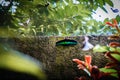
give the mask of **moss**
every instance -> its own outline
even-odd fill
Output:
[[[11,45],[11,46],[19,51],[32,56],[36,58],[37,59],[42,62],[45,69],[46,73],[49,77],[49,80],[62,80],[61,76],[62,77],[67,78],[63,80],[71,80],[77,75],[83,74],[83,72],[79,71],[78,70],[76,66],[72,61],[73,58],[77,58],[83,60],[84,60],[84,55],[88,54],[92,56],[92,63],[93,65],[97,65],[98,67],[102,67],[108,62],[106,58],[105,59],[104,54],[98,53],[93,53],[93,51],[92,50],[86,51],[82,51],[83,42],[84,38],[83,36],[69,37],[54,37],[56,36],[46,37],[45,37],[38,36],[34,37],[23,39],[22,40],[18,38],[15,38],[11,41],[14,42],[14,45]],[[55,46],[55,43],[60,40],[65,39],[65,38],[77,40],[78,44],[74,46],[70,46],[66,47],[60,46],[59,47]],[[89,36],[90,40],[89,40],[93,45],[100,44],[105,45],[109,43],[109,42],[106,38],[106,36]]]

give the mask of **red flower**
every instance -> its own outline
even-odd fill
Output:
[[[112,42],[108,44],[110,45],[108,46],[113,47],[120,47],[120,43],[116,42]]]
[[[118,32],[120,32],[120,29],[119,29],[117,20],[113,19],[113,23],[110,22],[106,22],[106,24],[113,27],[117,29]]]
[[[109,22],[106,22],[107,25],[114,27],[116,27],[118,23],[117,22],[114,18],[113,20],[113,23]]]
[[[83,69],[88,68],[89,71],[91,68],[91,61],[92,59],[90,55],[85,55],[85,61],[82,61],[78,59],[74,59],[72,60],[78,64],[77,68],[78,67],[79,69]]]
[[[91,61],[92,59],[90,55],[85,55],[85,66],[86,64],[87,68],[90,68],[91,64]]]
[[[85,61],[82,61],[78,59],[74,59],[72,60],[78,64],[77,68],[78,66],[78,68],[83,70],[92,78],[94,79],[92,80],[100,80],[100,78],[102,78],[106,76],[108,76],[113,73],[107,73],[101,72],[97,66],[93,66],[91,65],[91,61],[92,59],[90,55],[85,55]],[[82,76],[83,77],[78,78],[80,77],[76,77],[75,80],[88,80],[86,77]]]
[[[106,22],[106,24],[113,27],[113,24],[109,22]]]
[[[85,62],[78,59],[74,59],[72,60],[78,64],[77,68],[78,66],[78,69],[85,69],[86,65],[85,67]]]

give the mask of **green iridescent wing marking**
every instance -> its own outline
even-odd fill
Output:
[[[56,42],[56,46],[72,46],[77,44],[77,41],[73,40],[65,39],[63,40],[59,40],[61,41]]]

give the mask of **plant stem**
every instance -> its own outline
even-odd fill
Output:
[[[120,33],[120,30],[118,26],[117,25],[115,26],[118,32]]]

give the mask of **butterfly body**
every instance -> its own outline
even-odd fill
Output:
[[[61,40],[57,42],[56,41],[56,46],[72,46],[77,44],[77,41],[68,39],[63,39],[65,40]]]

